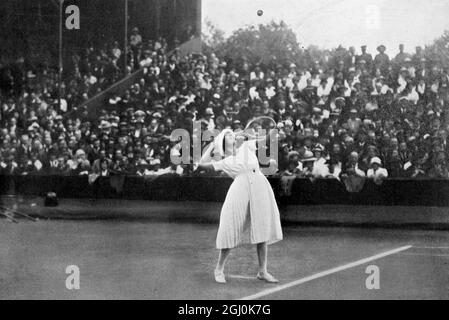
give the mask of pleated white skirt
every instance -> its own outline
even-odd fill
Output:
[[[258,170],[239,174],[234,180],[229,189],[220,214],[220,220],[216,243],[217,249],[234,248],[243,244],[255,244],[265,242],[269,244],[282,240],[283,237],[280,220],[280,216],[272,188],[265,176]]]

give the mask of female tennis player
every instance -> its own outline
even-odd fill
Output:
[[[281,226],[279,212],[271,186],[260,170],[259,163],[256,153],[256,141],[252,140],[241,143],[236,143],[236,136],[232,130],[226,128],[216,137],[205,153],[198,165],[198,169],[207,170],[223,171],[234,180],[229,189],[221,211],[219,227],[216,243],[216,248],[220,250],[218,262],[214,272],[215,280],[219,283],[226,283],[224,272],[225,263],[230,253],[231,249],[246,243],[256,244],[259,264],[258,279],[271,283],[275,283],[279,281],[267,271],[267,245],[282,240],[283,236]],[[217,153],[221,156],[221,160],[216,161],[211,157],[212,152]]]

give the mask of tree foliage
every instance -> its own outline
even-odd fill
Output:
[[[212,21],[206,20],[204,28],[203,39],[204,48],[206,53],[213,52],[222,58],[236,62],[244,60],[252,64],[258,63],[262,64],[276,62],[284,65],[293,62],[301,66],[306,66],[315,61],[333,64],[347,56],[348,52],[347,48],[340,47],[329,50],[325,50],[317,46],[311,45],[305,48],[298,43],[296,35],[293,31],[286,23],[282,21],[278,23],[273,21],[264,25],[261,24],[256,26],[252,25],[241,28],[235,31],[227,38],[225,38],[225,33],[214,25]],[[432,65],[449,68],[449,31],[445,31],[443,35],[434,41],[434,43],[425,48],[424,53],[427,59],[432,62]]]
[[[222,30],[216,27],[211,20],[206,18],[204,22],[202,36],[202,41],[206,48],[215,49],[221,44],[225,43],[225,32]]]
[[[220,42],[215,42],[211,45],[207,42],[205,43],[221,56],[228,59],[235,61],[242,59],[246,59],[249,63],[263,63],[275,58],[281,62],[290,61],[296,61],[301,50],[294,32],[283,22],[278,23],[274,22],[265,25],[249,26],[234,31],[231,36],[224,41]]]
[[[440,66],[445,68],[449,68],[449,30],[446,30],[442,36],[435,40],[433,44],[425,48],[425,56],[436,65],[440,65]]]

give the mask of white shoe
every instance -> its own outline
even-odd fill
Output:
[[[273,276],[267,272],[258,272],[257,277],[257,279],[266,281],[268,283],[277,283],[280,281]]]
[[[226,281],[224,273],[216,270],[214,272],[215,281],[218,283],[222,283],[222,284],[226,283]]]

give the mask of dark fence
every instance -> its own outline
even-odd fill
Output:
[[[13,194],[43,196],[50,191],[56,192],[59,197],[76,198],[104,198],[137,199],[167,201],[205,201],[220,202],[224,200],[232,179],[223,177],[207,177],[195,176],[191,177],[169,176],[163,176],[153,179],[129,176],[125,177],[100,177],[93,184],[89,184],[88,176],[0,176],[0,195]],[[449,206],[449,180],[427,180],[389,179],[379,186],[370,181],[366,182],[361,192],[355,193],[347,192],[344,185],[338,181],[325,179],[312,182],[307,179],[297,179],[293,182],[290,196],[281,196],[281,188],[280,179],[276,178],[269,179],[280,205],[309,205],[328,204],[373,205]]]

